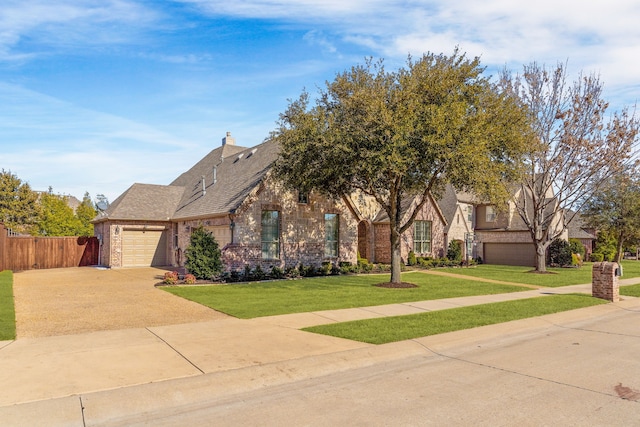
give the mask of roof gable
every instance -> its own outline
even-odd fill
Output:
[[[178,184],[184,186],[185,190],[173,216],[174,219],[182,219],[229,213],[234,212],[251,192],[264,178],[271,168],[277,157],[279,150],[278,144],[274,141],[268,141],[252,148],[246,148],[225,145],[211,152],[189,170],[176,179],[172,184]]]
[[[103,212],[96,219],[96,221],[109,219],[128,220],[143,220],[166,221],[171,218],[181,198],[184,191],[184,187],[135,183],[121,195]]]

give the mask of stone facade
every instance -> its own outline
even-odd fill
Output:
[[[247,199],[233,216],[233,233],[232,242],[223,249],[223,260],[228,269],[242,270],[246,265],[254,266],[259,265],[264,269],[293,267],[301,264],[319,267],[324,262],[357,262],[358,222],[343,201],[329,199],[313,193],[309,195],[306,203],[299,203],[297,192],[287,191],[280,185],[267,178],[264,184],[260,185]],[[264,210],[279,211],[279,224],[280,234],[279,257],[274,259],[263,259],[261,240],[261,217]],[[339,219],[339,242],[338,257],[328,259],[325,254],[325,214],[337,214]]]
[[[446,224],[443,218],[432,201],[430,199],[422,208],[415,218],[416,221],[431,221],[432,226],[431,231],[431,251],[427,253],[415,253],[418,256],[437,258],[446,256],[446,239],[445,228]],[[390,223],[374,223],[375,241],[375,262],[384,263],[391,263]],[[404,263],[406,263],[410,251],[414,250],[414,225],[409,228],[401,237],[401,257]]]

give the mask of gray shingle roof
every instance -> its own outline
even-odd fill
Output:
[[[97,221],[109,219],[126,220],[146,220],[167,221],[173,214],[184,191],[184,187],[135,183],[121,195],[113,202],[112,202],[107,210],[96,218]]]
[[[242,147],[228,144],[213,150],[169,185],[134,184],[113,202],[106,211],[98,216],[94,221],[99,222],[107,219],[130,220],[181,220],[229,213],[237,209],[249,194],[264,178],[277,158],[279,148],[276,142],[268,141],[253,148]],[[202,186],[203,175],[206,189],[203,195]],[[217,180],[213,182],[214,166]]]
[[[268,141],[253,148],[230,147],[226,145],[211,152],[189,170],[176,179],[171,185],[182,185],[186,189],[173,216],[174,219],[182,219],[234,212],[254,188],[260,183],[271,168],[278,155],[279,147],[275,141]],[[214,185],[213,178],[214,167],[215,167],[217,180]],[[206,189],[203,195],[202,186],[203,175]]]
[[[596,236],[588,231],[590,228],[586,223],[583,218],[580,214],[570,210],[566,210],[565,216],[571,220],[567,228],[568,230],[568,238],[587,239],[596,239]]]

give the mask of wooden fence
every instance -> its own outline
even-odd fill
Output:
[[[99,242],[96,237],[58,237],[10,236],[8,230],[0,222],[0,270],[11,270],[15,271],[22,270],[88,266],[98,264]]]

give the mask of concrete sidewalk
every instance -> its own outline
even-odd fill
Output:
[[[347,320],[405,314],[560,293],[590,292],[590,285],[578,285],[561,288],[550,288],[505,294],[458,298],[381,306],[267,317],[249,320],[232,319],[41,338],[29,338],[0,342],[0,417],[5,425],[88,425],[86,417],[88,408],[100,414],[96,419],[108,419],[117,415],[118,411],[131,412],[198,401],[198,393],[206,391],[206,398],[300,380],[422,354],[426,349],[413,341],[377,346],[298,331],[301,327]],[[605,316],[621,310],[640,311],[640,299],[628,298],[622,302],[437,336],[424,339],[431,349],[450,349],[468,342],[500,340],[547,328],[551,325]]]

